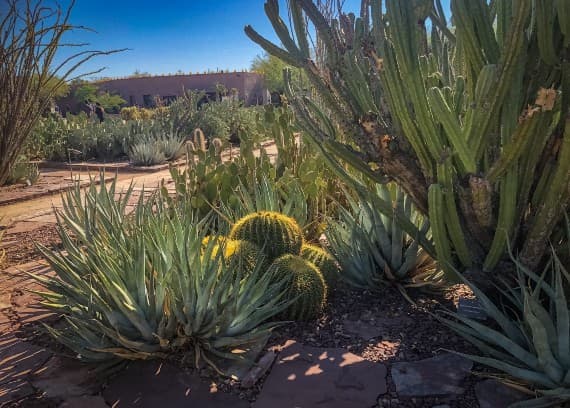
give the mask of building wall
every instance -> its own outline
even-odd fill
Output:
[[[246,105],[262,104],[268,102],[267,93],[263,83],[263,78],[259,74],[246,72],[235,72],[231,73],[220,73],[140,77],[97,81],[98,90],[119,94],[130,105],[146,106],[156,95],[165,98],[181,96],[185,90],[191,90],[204,91],[214,94],[216,90],[216,84],[223,84],[229,92],[233,87],[238,90],[240,100],[244,101]]]

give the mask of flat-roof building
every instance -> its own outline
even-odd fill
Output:
[[[116,79],[103,79],[95,82],[100,91],[106,91],[110,93],[119,95],[131,106],[152,107],[157,96],[167,103],[179,96],[186,90],[204,91],[212,98],[216,93],[216,87],[219,83],[224,86],[230,95],[232,90],[237,90],[237,96],[246,106],[269,103],[268,91],[264,85],[263,77],[257,73],[247,72],[218,72],[214,73],[194,74],[183,74],[152,76],[129,77]]]

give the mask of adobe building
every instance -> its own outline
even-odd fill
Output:
[[[95,82],[100,91],[107,91],[113,94],[118,94],[131,106],[150,107],[154,106],[155,98],[160,97],[166,104],[182,95],[185,90],[205,91],[210,98],[216,97],[216,84],[224,85],[229,94],[233,88],[237,90],[239,99],[243,101],[246,106],[269,103],[268,92],[264,85],[263,77],[257,73],[247,72],[217,72],[215,73],[170,75],[131,77],[116,79],[102,80]]]

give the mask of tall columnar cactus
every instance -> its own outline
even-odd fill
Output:
[[[237,240],[245,240],[253,243],[262,248],[270,261],[282,255],[287,254],[299,255],[303,241],[303,236],[302,231],[296,221],[292,218],[276,212],[266,211],[262,211],[248,215],[237,221],[230,231],[229,238]]]
[[[280,281],[289,278],[288,299],[292,302],[284,313],[286,319],[295,320],[308,320],[316,318],[322,310],[326,300],[327,292],[327,286],[321,273],[315,265],[299,256],[287,254],[276,259],[269,268],[267,273]]]
[[[371,0],[364,3],[359,17],[341,13],[338,20],[328,21],[311,0],[290,0],[289,5],[294,36],[279,16],[278,0],[268,0],[264,8],[283,47],[273,44],[247,25],[246,34],[268,52],[289,64],[303,69],[319,97],[317,103],[288,86],[287,93],[308,135],[321,149],[326,159],[338,175],[351,182],[338,160],[349,164],[378,182],[395,181],[408,193],[417,209],[429,217],[438,259],[442,265],[469,267],[484,279],[482,271],[493,271],[504,256],[508,241],[528,267],[536,267],[543,258],[549,237],[568,205],[570,196],[570,5],[568,1],[512,0],[451,0],[452,19],[448,19],[439,0]],[[309,48],[307,20],[313,25],[326,48],[326,64],[317,68]],[[418,237],[420,232],[399,214],[393,214],[410,236]],[[393,211],[387,201],[380,209],[388,214]],[[358,190],[364,185],[352,181]]]

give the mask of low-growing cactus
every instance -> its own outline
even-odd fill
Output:
[[[202,255],[204,255],[211,240],[215,240],[216,243],[212,249],[210,256],[215,257],[221,245],[224,249],[224,257],[227,264],[233,264],[238,265],[244,276],[252,272],[256,267],[258,263],[262,263],[262,268],[265,269],[265,257],[262,255],[259,247],[253,243],[243,240],[236,240],[230,239],[224,236],[207,236],[203,238],[201,247],[202,249]]]
[[[206,139],[204,133],[200,128],[196,128],[193,132],[192,136],[193,138],[194,148],[199,150],[203,152],[206,152],[207,148],[206,143]]]
[[[231,239],[242,240],[246,240],[255,244],[262,248],[270,261],[271,261],[282,255],[287,254],[299,255],[303,241],[303,236],[302,231],[296,221],[292,218],[276,212],[266,211],[263,211],[250,214],[237,221],[235,225],[233,226],[229,235]]]
[[[333,257],[320,247],[316,245],[308,244],[304,244],[301,249],[301,257],[306,260],[314,264],[321,272],[326,283],[329,287],[333,287],[336,283],[339,277],[339,268]]]
[[[259,247],[253,243],[243,240],[231,240],[227,239],[225,243],[224,255],[228,263],[234,263],[238,265],[244,276],[248,275],[256,268],[257,264],[261,262],[264,266],[265,262],[264,256],[261,255],[261,251]],[[265,270],[265,267],[261,268]]]
[[[316,318],[322,310],[326,300],[327,292],[327,287],[324,279],[321,273],[314,264],[296,255],[286,254],[276,259],[269,268],[268,273],[274,274],[275,278],[281,280],[286,276],[290,276],[288,292],[288,297],[292,303],[284,312],[284,318],[292,320],[308,320]]]

